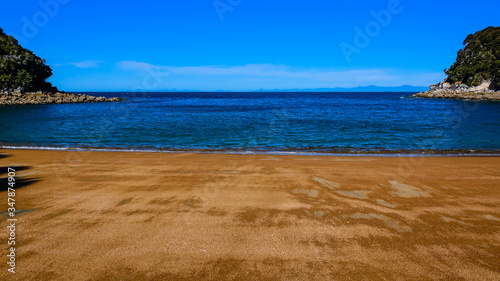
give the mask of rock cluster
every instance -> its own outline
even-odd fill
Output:
[[[32,104],[30,105],[50,104],[73,103],[103,102],[111,102],[122,101],[122,99],[117,97],[111,98],[99,97],[83,94],[74,94],[62,92],[51,93],[45,92],[36,92],[20,93],[0,92],[0,105],[25,105]]]
[[[431,85],[429,90],[425,92],[416,94],[411,97],[430,98],[442,98],[455,99],[478,100],[500,100],[500,92],[495,84],[490,81],[483,81],[479,86],[471,87],[461,83],[451,84],[447,82],[443,81],[437,84]]]

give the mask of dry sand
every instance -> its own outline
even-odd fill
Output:
[[[7,273],[7,214],[1,213],[4,231],[0,232],[1,258],[0,280],[400,280],[459,279],[474,280],[500,280],[500,157],[483,157],[400,158],[394,157],[333,157],[162,153],[35,151],[3,150],[0,160],[2,184],[5,185],[5,166],[18,167],[16,205],[19,210],[16,237],[17,256],[16,274]],[[7,194],[3,186],[0,195],[0,212],[7,210]]]

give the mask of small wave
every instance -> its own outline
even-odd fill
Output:
[[[62,151],[69,150],[69,148],[59,147],[38,146],[37,146],[14,146],[6,145],[0,147],[4,149],[23,150],[51,150]]]
[[[322,149],[321,151],[294,149],[273,150],[231,149],[204,149],[150,148],[116,148],[94,147],[63,147],[51,146],[1,145],[1,149],[18,150],[38,150],[61,151],[84,151],[107,152],[140,152],[163,153],[188,153],[211,154],[251,155],[285,155],[308,156],[348,156],[352,157],[356,156],[385,157],[477,157],[496,157],[500,156],[500,151],[466,150],[384,150],[348,149]]]

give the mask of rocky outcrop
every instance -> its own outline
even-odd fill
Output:
[[[31,51],[22,47],[14,37],[6,35],[0,27],[0,91],[18,92],[31,91],[42,91],[55,93],[59,90],[46,80],[52,75],[52,70],[45,60],[37,56]]]
[[[443,70],[447,76],[445,80],[435,85],[431,85],[428,91],[414,95],[412,97],[433,98],[466,99],[469,100],[500,100],[500,27],[494,27],[490,26],[485,29],[469,35],[465,39],[463,43],[465,47],[458,51],[456,61],[449,69]]]
[[[461,83],[457,83],[451,84],[445,80],[437,84],[431,85],[429,90],[425,92],[416,94],[411,97],[426,98],[441,98],[454,99],[477,100],[495,100],[500,101],[500,91],[497,90],[498,86],[490,81],[483,81],[479,86],[470,87],[466,85]]]
[[[50,104],[73,103],[105,102],[113,102],[122,101],[122,99],[117,97],[111,98],[99,97],[83,94],[78,95],[69,93],[61,92],[52,93],[42,92],[20,93],[7,93],[3,92],[5,93],[0,93],[0,106],[5,105],[31,105]]]
[[[31,51],[22,47],[14,37],[6,35],[0,27],[0,105],[50,104],[71,103],[104,102],[122,101],[120,98],[112,98],[98,97],[87,95],[78,95],[61,92],[49,82],[45,81],[52,75],[52,69],[47,65],[45,60],[37,56]]]

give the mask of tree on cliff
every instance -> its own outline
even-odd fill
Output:
[[[57,92],[56,88],[45,80],[53,74],[50,66],[46,65],[44,60],[37,56],[31,51],[20,46],[14,37],[6,35],[0,27],[0,91],[46,91]]]
[[[493,27],[489,27],[474,34],[468,35],[463,43],[465,47],[458,51],[456,62],[447,70],[444,72],[448,75],[447,82],[451,83],[460,82],[470,86],[476,86],[480,84],[485,80],[491,80],[495,88],[500,87],[500,27]]]

